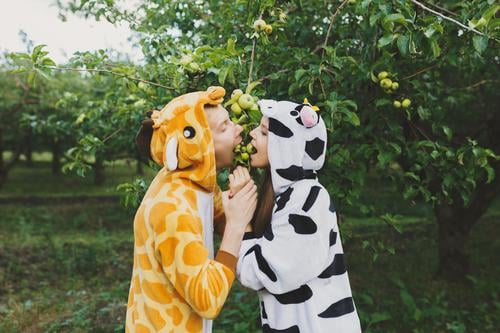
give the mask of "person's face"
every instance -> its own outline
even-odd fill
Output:
[[[208,123],[211,130],[214,143],[216,166],[217,170],[231,166],[234,158],[234,149],[242,140],[241,133],[244,129],[239,125],[237,125],[230,120],[228,112],[223,106],[219,105],[215,106],[205,106]]]
[[[261,121],[258,127],[251,131],[250,135],[252,138],[251,144],[255,147],[256,151],[255,153],[251,155],[251,166],[258,168],[264,168],[269,166],[268,151],[268,133],[269,119],[266,117],[262,117]]]

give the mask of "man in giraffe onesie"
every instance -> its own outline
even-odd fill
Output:
[[[150,157],[162,167],[152,182],[135,216],[134,223],[134,262],[126,318],[126,332],[179,332],[206,333],[212,330],[212,319],[218,315],[227,297],[235,276],[235,269],[238,253],[245,230],[254,213],[257,197],[256,186],[251,180],[237,194],[230,198],[226,192],[222,193],[216,182],[216,171],[231,166],[234,147],[241,142],[241,127],[231,122],[226,111],[221,105],[226,91],[221,87],[210,87],[206,91],[194,92],[175,98],[160,111],[154,111],[149,121],[143,123],[137,139],[138,147],[148,148]],[[213,230],[223,230],[222,242],[218,252],[214,255]]]

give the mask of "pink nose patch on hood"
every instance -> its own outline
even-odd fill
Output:
[[[300,117],[302,121],[302,122],[306,128],[310,128],[314,126],[318,123],[318,119],[319,119],[317,114],[311,107],[305,106],[304,106],[300,112]]]

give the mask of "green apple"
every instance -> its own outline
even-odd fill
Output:
[[[380,85],[382,88],[389,89],[391,86],[392,88],[392,81],[390,79],[386,78],[385,78],[380,81]]]
[[[397,90],[399,87],[399,83],[397,82],[393,82],[391,86],[391,87],[393,90]]]
[[[246,147],[247,152],[251,154],[253,154],[255,151],[253,146],[250,142]]]
[[[242,146],[240,150],[242,151],[240,152],[246,153],[247,151],[247,147],[246,146]]]
[[[231,111],[237,116],[241,115],[242,111],[242,109],[238,103],[235,103],[231,105]]]
[[[240,96],[238,100],[238,104],[240,105],[242,109],[250,109],[254,103],[254,101],[251,95],[249,94],[244,94]]]
[[[249,154],[247,153],[243,153],[242,152],[241,157],[243,161],[248,161],[249,159]]]
[[[193,71],[193,72],[197,72],[200,71],[201,68],[198,63],[194,62],[191,62],[189,65],[189,69]]]
[[[389,73],[385,71],[383,71],[378,74],[378,79],[381,80],[382,80],[388,77],[389,75]]]
[[[260,19],[259,19],[255,21],[253,25],[255,31],[259,32],[264,30],[266,26],[266,22],[264,20]]]
[[[411,100],[409,99],[404,99],[402,102],[402,107],[404,108],[408,108],[411,104]]]
[[[271,25],[270,24],[266,24],[264,28],[265,33],[268,35],[270,35],[272,33],[273,29]]]
[[[393,102],[393,106],[396,108],[401,108],[401,102],[396,100]]]
[[[242,94],[243,96],[243,91],[240,89],[236,89],[232,92],[231,97],[231,99],[237,100]]]

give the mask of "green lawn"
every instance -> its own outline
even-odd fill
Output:
[[[0,332],[122,332],[132,263],[132,227],[133,213],[122,208],[118,203],[90,203],[38,205],[2,204],[0,211]],[[406,215],[402,214],[397,224],[403,233],[398,232],[375,216],[347,216],[341,227],[351,282],[357,306],[366,332],[496,332],[500,322],[500,268],[498,264],[500,220],[500,205],[498,201],[474,229],[467,247],[471,258],[471,273],[466,284],[449,284],[434,278],[436,264],[436,228],[426,208],[419,212],[411,208]],[[29,172],[23,167],[14,171],[6,188],[14,189],[15,183],[40,195],[48,194],[73,193],[60,183],[71,184],[77,193],[98,194],[112,192],[119,182],[132,180],[135,176],[132,168],[117,165],[106,186],[96,190],[89,182],[72,177],[55,178],[49,177],[47,167],[39,166]],[[258,306],[255,294],[235,285],[222,313],[215,323],[215,332],[258,332]],[[397,192],[385,186],[384,195],[376,205],[396,206],[403,214],[406,203],[401,201]],[[381,192],[379,183],[376,189],[369,187],[363,195],[365,199],[371,199],[369,193]],[[0,192],[6,196],[23,192],[6,192]],[[27,174],[31,183],[25,184]]]

